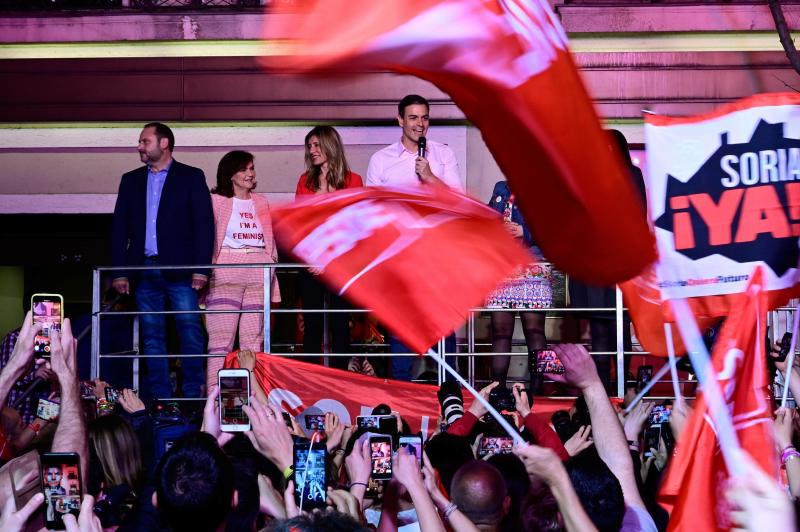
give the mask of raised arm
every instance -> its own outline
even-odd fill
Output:
[[[89,455],[86,422],[81,402],[76,357],[77,343],[73,336],[69,319],[65,319],[61,333],[51,329],[51,360],[52,368],[56,374],[60,385],[61,393],[61,402],[58,425],[55,434],[52,448],[53,452],[75,452],[79,454],[83,481],[85,486],[88,473],[88,461]]]
[[[644,507],[635,479],[632,461],[622,427],[614,409],[609,400],[604,387],[598,375],[594,361],[583,346],[575,344],[561,344],[554,346],[554,350],[565,367],[565,374],[557,376],[561,380],[581,390],[587,405],[591,419],[594,443],[599,455],[619,481],[622,488],[626,505]]]
[[[29,369],[34,357],[34,340],[36,335],[41,329],[41,325],[33,325],[31,313],[30,310],[26,315],[12,353],[8,361],[0,373],[0,405],[4,405],[11,390],[15,384]]]

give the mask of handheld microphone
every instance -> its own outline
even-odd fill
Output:
[[[426,154],[426,148],[427,142],[425,137],[421,136],[418,141],[418,155],[419,157],[424,158]]]

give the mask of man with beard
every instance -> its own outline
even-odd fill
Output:
[[[201,265],[211,263],[214,235],[214,224],[210,196],[203,171],[173,160],[174,135],[167,125],[154,122],[145,125],[139,137],[138,150],[141,160],[145,165],[122,176],[112,224],[112,256],[114,266]],[[206,285],[209,274],[208,269],[195,268],[187,270],[155,270],[114,271],[113,287],[120,293],[129,294],[132,282],[139,311],[175,311],[198,310],[197,292]],[[175,314],[175,319],[180,341],[180,353],[199,354],[206,352],[199,314]],[[140,316],[144,355],[167,355],[165,315],[150,314]],[[147,358],[146,396],[151,398],[172,397],[172,390],[168,374],[168,362],[166,358]],[[201,358],[182,358],[184,397],[201,397],[204,380],[203,362]]]

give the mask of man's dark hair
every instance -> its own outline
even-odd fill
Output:
[[[431,438],[426,442],[425,449],[427,455],[433,468],[439,473],[442,484],[449,493],[453,477],[459,469],[465,464],[474,460],[474,454],[467,438],[446,433],[439,433]]]
[[[618,480],[594,449],[588,449],[571,459],[567,464],[567,469],[574,488],[589,517],[600,532],[609,531],[619,532],[625,513],[625,504],[622,489]]]
[[[419,95],[415,94],[409,94],[402,98],[398,105],[398,114],[400,117],[404,117],[405,110],[408,106],[413,105],[424,105],[430,112],[430,105],[427,99]]]
[[[274,523],[266,529],[270,532],[367,532],[371,530],[362,525],[350,516],[336,511],[330,511],[326,512],[315,512]]]
[[[507,493],[506,484],[500,472],[493,466],[482,460],[473,460],[460,468],[453,477],[450,492],[452,500],[475,525],[499,525],[505,514],[504,505]]]
[[[171,449],[165,453],[158,465],[155,475],[158,510],[165,524],[174,532],[183,531],[212,531],[217,529],[225,520],[231,508],[234,486],[233,466],[211,435],[201,432],[195,432],[178,439]]]
[[[160,145],[160,140],[164,138],[168,138],[168,146],[170,151],[174,151],[174,135],[171,129],[166,125],[162,123],[158,122],[150,122],[143,127],[144,130],[151,127],[155,129],[155,133]]]

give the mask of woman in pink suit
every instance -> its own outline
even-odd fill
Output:
[[[277,252],[272,231],[268,200],[252,192],[257,187],[253,155],[244,151],[232,151],[223,156],[218,165],[217,186],[210,192],[215,221],[215,242],[212,263],[217,264],[273,263],[277,261]],[[264,294],[263,272],[261,268],[222,268],[213,270],[207,301],[207,310],[262,310]],[[263,351],[263,313],[230,313],[206,314],[209,354],[225,355],[232,350],[238,329],[240,350]],[[223,367],[224,358],[209,358],[207,366],[207,389],[212,390],[217,384],[217,372]],[[280,293],[273,269],[271,302],[280,302]]]

